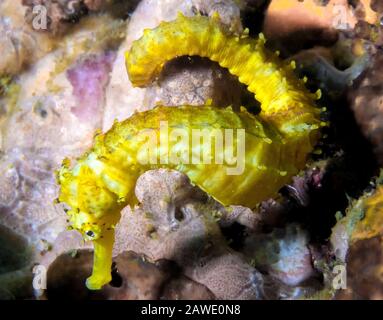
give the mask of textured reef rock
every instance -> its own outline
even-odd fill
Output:
[[[358,241],[375,237],[381,235],[382,231],[382,220],[383,218],[381,214],[382,196],[382,188],[380,185],[376,191],[368,192],[360,198],[353,201],[347,211],[345,216],[339,220],[332,230],[332,234],[330,238],[335,255],[342,261],[346,261],[349,246]]]
[[[127,299],[131,300],[154,299],[213,299],[214,295],[203,285],[197,283],[182,275],[174,264],[169,261],[163,260],[156,261],[154,264],[148,262],[146,258],[130,252],[123,252],[115,258],[115,267],[121,279],[115,279],[108,287],[103,289],[106,295],[113,299]]]
[[[343,33],[359,38],[372,40],[376,43],[381,37],[381,29],[379,23],[379,14],[373,10],[374,6],[371,0],[360,0],[355,1],[339,0],[322,1],[310,0],[301,1],[297,0],[273,0],[269,6],[265,14],[264,29],[265,35],[284,53],[295,53],[299,50],[305,49],[314,46],[328,46],[334,44]],[[285,21],[281,25],[280,21]]]
[[[78,21],[81,17],[87,13],[88,9],[86,5],[83,0],[67,1],[43,0],[22,0],[22,4],[28,7],[25,14],[26,20],[30,25],[37,15],[33,9],[37,6],[42,6],[46,8],[47,14],[47,30],[52,32],[55,34],[64,33],[66,29],[66,24],[74,23]],[[96,9],[100,6],[99,5],[94,8]]]
[[[312,266],[312,260],[310,251],[308,245],[308,234],[297,226],[292,225],[288,225],[286,229],[274,229],[271,234],[254,234],[246,239],[246,246],[245,250],[246,256],[253,258],[254,264],[258,269],[266,271],[271,275],[287,285],[296,286],[313,276],[315,272]]]
[[[225,106],[231,105],[238,108],[241,104],[241,93],[243,89],[236,79],[217,65],[207,60],[194,57],[195,58],[182,58],[172,62],[167,65],[161,75],[158,85],[152,86],[147,92],[145,101],[149,105],[154,106],[159,103],[169,106],[190,105],[203,105],[209,96],[216,105]]]
[[[117,15],[127,15],[134,7],[139,0],[124,1],[124,3],[112,0],[32,0],[21,0],[23,5],[26,7],[25,14],[25,18],[26,22],[32,25],[34,20],[38,21],[40,18],[40,10],[34,10],[34,8],[39,8],[44,7],[46,10],[46,29],[41,31],[47,31],[56,36],[65,34],[70,31],[72,25],[78,22],[83,17],[93,12],[100,12],[111,11]]]
[[[349,94],[349,99],[352,110],[354,111],[355,117],[365,135],[373,145],[377,157],[381,165],[383,165],[383,86],[382,82],[383,60],[383,55],[379,52],[374,58],[371,64],[361,80]]]
[[[347,290],[338,292],[336,298],[341,299],[383,299],[383,279],[382,275],[383,255],[383,188],[381,185],[381,179],[377,179],[377,190],[368,192],[359,199],[352,202],[345,216],[334,227],[331,237],[331,241],[335,255],[342,262],[347,266]]]
[[[367,69],[371,62],[374,50],[368,43],[353,43],[343,38],[338,40],[332,48],[316,47],[311,49],[303,50],[288,59],[293,60],[297,62],[299,74],[305,74],[309,79],[309,83],[318,83],[324,93],[333,97],[340,96],[345,93],[362,74]],[[362,47],[358,53],[354,53],[356,46]],[[336,64],[340,62],[345,65],[345,68]]]
[[[25,8],[21,5],[20,1],[8,0],[4,0],[0,2],[0,44],[2,56],[0,63],[0,77],[4,75],[14,75],[27,66],[41,58],[46,54],[51,51],[57,46],[57,42],[46,34],[37,32],[29,26],[25,24],[24,17]]]
[[[346,263],[347,263],[347,289],[343,292],[339,292],[336,298],[339,299],[362,299],[383,300],[383,279],[382,275],[383,253],[383,240],[381,236],[371,238],[357,242],[350,247]]]
[[[329,44],[337,39],[337,29],[334,5],[338,5],[342,8],[348,8],[346,0],[334,1],[330,1],[327,5],[322,6],[313,0],[297,1],[299,0],[282,0],[284,1],[272,0],[265,13],[264,30],[266,37],[272,41],[276,41],[280,45],[286,50],[295,52],[300,49],[303,49],[313,43],[323,45]],[[356,23],[352,17],[347,16],[349,21],[344,21],[345,26],[351,26]],[[284,22],[282,25],[280,21]]]
[[[57,258],[48,270],[48,276],[47,291],[42,299],[57,300],[63,299],[76,300],[97,300],[101,299],[116,300],[177,299],[189,300],[190,299],[200,299],[209,300],[214,299],[214,295],[204,286],[195,282],[184,276],[180,272],[170,261],[162,260],[155,263],[151,263],[146,260],[144,256],[140,256],[132,252],[123,252],[116,257],[114,268],[118,269],[118,273],[114,273],[114,277],[111,283],[103,288],[101,291],[89,291],[83,284],[85,280],[91,271],[92,265],[92,252],[89,250],[79,250],[72,253],[64,254]]]
[[[32,292],[30,284],[32,280],[32,276],[28,267],[28,263],[31,253],[24,238],[16,234],[11,230],[4,226],[0,226],[0,300],[8,299],[12,299],[16,297],[20,297],[27,298],[32,296]]]
[[[92,18],[88,19],[85,16],[85,21],[78,25],[78,23],[71,25],[71,29],[65,28],[60,28],[60,34],[52,34],[38,24],[37,27],[32,24],[26,22],[24,15],[31,15],[31,9],[36,5],[45,5],[48,9],[48,22],[50,21],[49,14],[51,9],[55,12],[56,9],[52,9],[51,5],[55,8],[68,7],[68,11],[73,13],[82,1],[64,0],[66,1],[55,1],[53,6],[52,1],[38,0],[24,1],[24,4],[30,7],[23,6],[21,1],[7,0],[0,1],[0,46],[2,49],[2,58],[0,62],[0,77],[6,75],[15,75],[24,70],[29,66],[57,48],[67,41],[71,42],[80,29],[92,28]],[[124,7],[122,11],[128,14],[134,6],[130,1],[130,6]],[[117,5],[110,8],[110,15],[114,17],[114,13],[117,9],[121,9]],[[110,16],[110,23],[115,24],[119,21],[119,18],[112,19]],[[104,19],[101,14],[101,25]],[[111,38],[116,37],[111,33]],[[52,25],[48,23],[48,28]],[[54,27],[59,29],[59,26]]]
[[[128,208],[122,211],[122,218],[116,229],[116,237],[115,254],[128,250],[145,254],[152,261],[163,259],[175,261],[184,270],[184,274],[193,280],[204,285],[219,299],[258,299],[264,297],[263,278],[261,274],[249,264],[243,256],[229,248],[219,228],[216,220],[221,214],[215,203],[210,203],[204,194],[192,187],[186,176],[178,172],[160,169],[155,171],[149,171],[142,175],[137,182],[136,195],[142,205],[133,212]]]
[[[348,31],[356,37],[368,40],[380,46],[383,44],[383,33],[381,19],[381,4],[379,5],[376,1],[372,0],[364,0],[360,1],[356,1],[354,5],[355,15],[358,21],[357,22],[354,29]]]
[[[363,73],[370,64],[376,51],[376,47],[379,43],[379,36],[381,28],[378,22],[378,16],[370,7],[370,1],[357,1],[351,2],[343,0],[319,1],[311,0],[305,1],[289,0],[271,1],[265,13],[263,30],[272,47],[280,50],[282,55],[296,62],[299,74],[308,76],[308,86],[320,87],[325,95],[335,98],[343,95]],[[285,21],[281,26],[280,21]]]

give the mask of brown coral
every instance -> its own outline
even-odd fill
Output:
[[[218,299],[259,299],[264,297],[262,275],[247,263],[242,255],[233,251],[228,247],[215,219],[213,213],[214,204],[209,203],[203,193],[191,185],[186,176],[175,171],[161,169],[146,172],[137,180],[136,195],[142,205],[132,213],[127,209],[123,210],[121,220],[116,229],[116,237],[115,254],[127,250],[142,253],[153,261],[164,259],[175,261],[182,268],[185,275],[197,282],[205,285]]]
[[[72,300],[97,300],[101,299],[116,300],[179,299],[204,299],[209,300],[214,298],[211,292],[204,286],[195,282],[180,274],[177,269],[171,262],[163,260],[152,263],[146,261],[144,256],[138,255],[132,252],[124,252],[115,257],[114,278],[110,284],[105,286],[101,291],[89,291],[83,284],[92,267],[92,252],[88,250],[80,250],[75,252],[64,254],[58,257],[50,266],[48,270],[48,279],[46,295],[43,298],[51,300],[57,300],[61,299]]]
[[[383,256],[383,240],[381,236],[359,241],[358,241],[350,247],[346,262],[347,264],[347,290],[339,292],[336,298],[339,299],[362,299],[383,300],[383,278],[382,274]]]
[[[337,28],[336,13],[334,9],[334,4],[343,9],[348,10],[348,5],[346,0],[332,0],[325,7],[312,0],[301,1],[297,0],[273,0],[270,4],[265,14],[265,18],[263,30],[267,38],[283,46],[287,51],[296,52],[300,49],[303,49],[311,46],[315,43],[317,45],[327,45],[336,41],[338,35]],[[347,15],[351,21],[342,21],[342,24],[352,27],[355,22],[352,16]]]
[[[365,135],[373,145],[375,153],[381,165],[383,162],[383,87],[382,83],[383,59],[383,55],[378,53],[361,81],[355,86],[354,90],[349,93],[349,99],[352,110],[354,111],[355,117]]]
[[[52,50],[58,44],[46,34],[36,32],[32,28],[25,24],[23,15],[25,10],[19,1],[7,0],[0,1],[0,45],[2,56],[0,63],[0,77],[7,75],[13,75],[17,74],[27,66],[36,61]]]
[[[32,10],[37,6],[41,6],[45,8],[47,12],[47,30],[52,32],[54,34],[64,34],[69,24],[77,22],[81,17],[87,13],[87,8],[85,5],[83,0],[69,0],[65,1],[55,0],[22,0],[22,4],[27,7],[25,15],[26,21],[31,24],[37,16],[36,11]]]
[[[353,203],[347,213],[346,217],[340,220],[334,228],[331,239],[335,253],[340,259],[346,262],[347,270],[347,290],[338,292],[336,298],[339,299],[382,299],[383,295],[383,278],[382,274],[383,256],[383,226],[382,222],[383,218],[383,187],[379,184],[376,191],[368,193]]]
[[[46,10],[46,14],[47,24],[45,29],[38,29],[38,31],[47,31],[56,36],[64,35],[70,28],[70,26],[78,22],[83,17],[93,12],[109,12],[117,17],[126,18],[131,11],[137,4],[138,0],[127,1],[123,2],[107,0],[22,0],[22,4],[26,7],[25,15],[25,19],[32,27],[34,21],[39,21],[42,11],[33,9],[44,7]]]
[[[256,267],[260,268],[287,285],[295,286],[314,276],[315,272],[312,266],[312,260],[310,251],[308,245],[308,234],[296,225],[289,225],[284,229],[274,229],[272,233],[268,234],[255,234],[247,238],[245,251],[247,256],[252,258]]]

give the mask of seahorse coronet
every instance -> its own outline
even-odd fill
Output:
[[[150,111],[138,112],[122,122],[116,121],[108,132],[95,135],[93,147],[73,164],[66,159],[56,176],[61,187],[59,201],[67,203],[72,209],[68,212],[72,226],[83,234],[84,238],[94,242],[94,260],[93,275],[86,281],[89,289],[99,289],[110,280],[114,227],[119,222],[121,208],[137,203],[134,191],[136,179],[148,169],[165,168],[177,170],[186,174],[192,183],[198,186],[223,205],[241,205],[253,208],[263,200],[275,196],[279,189],[290,180],[292,176],[305,166],[307,156],[313,149],[320,136],[320,109],[315,107],[315,99],[320,98],[320,93],[310,93],[303,84],[305,80],[298,79],[293,72],[294,63],[285,64],[273,53],[265,48],[266,39],[261,32],[256,40],[248,36],[249,31],[245,29],[243,37],[230,33],[228,29],[220,23],[219,16],[215,15],[211,18],[203,16],[187,17],[180,13],[175,21],[161,22],[157,28],[145,30],[142,37],[134,42],[126,57],[126,65],[129,77],[134,86],[145,87],[157,78],[166,62],[179,56],[196,55],[208,58],[226,68],[242,82],[261,104],[261,112],[255,116],[242,107],[238,112],[229,106],[225,108],[216,107],[210,99],[204,106],[188,106],[168,107],[159,105]],[[214,146],[199,138],[194,146],[188,139],[198,132],[215,141]],[[180,141],[171,136],[180,129],[188,138]],[[207,160],[202,163],[194,162],[196,155],[205,156]],[[226,158],[233,150],[237,150],[236,163],[233,156]],[[144,151],[143,147],[150,141],[155,143]],[[161,144],[165,136],[164,132],[168,132],[166,144]],[[242,171],[232,174],[239,166]]]

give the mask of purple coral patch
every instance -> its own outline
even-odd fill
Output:
[[[97,115],[101,115],[101,110],[105,94],[105,88],[109,80],[109,74],[111,71],[113,62],[115,58],[115,52],[110,51],[99,55],[90,55],[80,61],[73,67],[67,71],[67,77],[73,87],[73,91],[76,101],[76,105],[70,110],[82,121],[88,121],[92,119],[96,119]]]

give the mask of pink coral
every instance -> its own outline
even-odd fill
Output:
[[[91,122],[95,115],[100,113],[99,109],[103,106],[105,97],[104,90],[109,80],[109,75],[115,56],[113,52],[110,51],[98,56],[93,55],[86,58],[78,63],[67,71],[67,76],[73,88],[73,93],[76,99],[76,106],[72,107],[72,112],[82,121]]]

